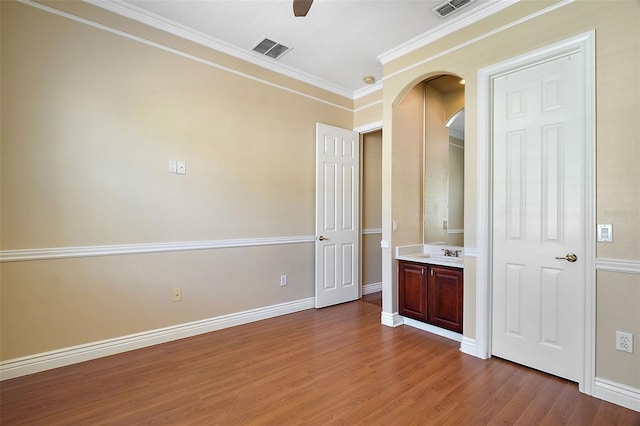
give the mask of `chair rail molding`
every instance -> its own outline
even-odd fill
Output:
[[[291,236],[289,237],[276,237],[214,240],[134,244],[88,246],[80,247],[68,247],[46,248],[7,250],[0,251],[0,263],[7,262],[86,257],[167,252],[229,248],[275,245],[308,243],[315,242],[315,236]]]

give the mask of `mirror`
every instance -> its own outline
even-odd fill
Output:
[[[464,84],[460,78],[452,75],[440,75],[424,82],[424,176],[423,243],[428,244],[443,244],[455,246],[464,246],[464,215]]]

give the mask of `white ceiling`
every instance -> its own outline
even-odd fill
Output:
[[[365,75],[373,75],[379,83],[382,76],[382,60],[393,58],[394,54],[405,53],[504,8],[518,0],[476,0],[468,6],[441,20],[430,11],[445,0],[315,0],[307,17],[293,17],[292,0],[85,0],[91,3],[241,58],[346,96],[357,97],[372,89],[361,81]],[[289,51],[276,60],[258,54],[250,50],[265,37],[290,47]]]

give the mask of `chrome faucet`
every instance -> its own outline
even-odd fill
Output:
[[[453,257],[459,257],[459,252],[460,254],[461,250],[443,249],[440,249],[444,252],[444,256]]]

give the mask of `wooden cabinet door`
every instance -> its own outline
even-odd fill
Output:
[[[400,315],[424,321],[427,319],[426,306],[426,284],[425,277],[427,268],[423,265],[406,262],[399,262],[398,266],[399,270],[399,313]]]
[[[451,268],[435,266],[430,266],[428,275],[427,296],[428,303],[427,312],[427,322],[432,324],[455,332],[462,333],[463,326],[462,322],[463,318],[463,274],[462,270]]]

